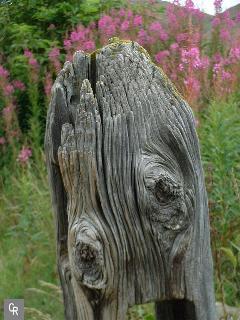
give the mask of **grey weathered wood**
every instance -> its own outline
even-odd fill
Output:
[[[136,43],[116,40],[90,56],[82,52],[76,52],[73,63],[67,62],[58,76],[52,89],[52,97],[47,119],[45,145],[53,205],[56,219],[58,268],[63,291],[66,319],[98,320],[124,320],[129,306],[155,301],[157,319],[168,320],[178,319],[215,320],[215,313],[207,200],[198,142],[192,112],[187,104],[161,70],[153,64],[145,50]]]

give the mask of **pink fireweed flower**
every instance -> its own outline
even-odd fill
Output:
[[[0,145],[4,145],[6,143],[6,139],[4,137],[0,137]]]
[[[85,38],[85,32],[82,30],[77,30],[79,31],[75,31],[71,32],[70,37],[71,41],[74,42],[83,41]]]
[[[221,75],[223,81],[227,81],[232,79],[232,77],[231,73],[224,70],[222,70]]]
[[[221,69],[221,64],[220,63],[216,63],[215,65],[214,63],[213,70],[214,76],[216,76],[219,72]]]
[[[13,80],[12,83],[15,89],[17,89],[21,91],[24,91],[26,88],[24,83],[19,80]]]
[[[236,15],[235,20],[236,22],[240,22],[240,11],[238,11]]]
[[[140,29],[137,36],[137,41],[140,45],[144,45],[148,44],[150,39],[148,38],[150,38],[147,33],[144,29]]]
[[[175,51],[179,48],[179,47],[178,43],[172,43],[170,46],[170,50]]]
[[[122,30],[123,32],[128,30],[129,28],[129,21],[128,20],[124,20],[121,25],[120,28],[121,32]]]
[[[104,29],[113,23],[113,21],[112,17],[108,16],[109,15],[105,15],[99,19],[98,24],[99,29]]]
[[[214,0],[214,5],[216,13],[218,13],[222,11],[222,4],[223,0]]]
[[[61,64],[59,60],[60,52],[61,51],[57,48],[52,48],[54,49],[51,49],[48,55],[49,57],[50,62],[52,63],[55,69],[56,74],[57,73],[59,72],[61,68]]]
[[[190,58],[199,58],[199,48],[195,47],[194,47],[192,48],[191,48],[187,50],[186,49],[182,49],[181,56],[182,56],[182,60],[184,63],[188,63],[188,62]]]
[[[216,63],[220,63],[223,59],[223,58],[220,53],[219,54],[218,52],[214,54],[213,57],[213,61]]]
[[[94,21],[90,22],[88,26],[89,30],[94,30],[96,27],[96,23],[97,22]]]
[[[47,97],[50,97],[52,85],[53,85],[52,77],[50,72],[47,72],[45,77],[44,86],[44,90]]]
[[[24,52],[24,56],[28,58],[32,58],[33,57],[33,53],[28,49],[25,49]]]
[[[6,96],[10,96],[14,91],[14,89],[13,85],[9,84],[7,84],[4,88],[4,93]]]
[[[187,64],[192,66],[195,69],[203,69],[208,67],[209,63],[209,59],[206,57],[200,58],[200,53],[199,48],[195,47],[189,49],[188,50],[182,49],[181,54],[181,60],[183,64]]]
[[[94,41],[90,40],[85,42],[84,42],[83,46],[83,50],[90,51],[90,50],[94,50],[95,49],[95,45]]]
[[[12,113],[15,108],[15,106],[11,104],[9,105],[4,108],[3,107],[2,113],[4,117],[9,117]]]
[[[162,30],[162,26],[161,23],[156,21],[156,22],[151,23],[149,27],[149,31],[152,32],[160,32],[158,31]]]
[[[23,164],[27,163],[29,159],[32,155],[32,150],[29,148],[23,146],[21,150],[18,155],[17,161],[21,163],[22,164]]]
[[[233,63],[238,61],[239,59],[240,61],[240,47],[234,47],[236,48],[231,48],[229,56],[231,60]]]
[[[188,34],[186,33],[179,33],[176,37],[177,42],[179,42],[186,41],[188,38]]]
[[[140,26],[144,23],[143,22],[142,16],[136,15],[133,20],[133,26]]]
[[[128,10],[127,13],[127,17],[129,18],[133,17],[133,12],[130,10]]]
[[[184,83],[188,91],[192,93],[196,98],[199,95],[200,91],[200,85],[199,81],[195,78],[194,77],[190,77],[186,79],[185,78]]]
[[[29,61],[29,65],[33,66],[32,67],[37,69],[39,66],[37,60],[34,58],[30,58]]]
[[[180,63],[178,66],[178,70],[181,71],[185,70],[184,69],[184,67],[183,63]]]
[[[121,16],[122,17],[123,15],[124,17],[126,13],[125,9],[121,8],[118,13],[120,17]]]
[[[220,31],[220,38],[224,41],[228,41],[230,38],[230,34],[229,30],[223,29],[221,30]]]
[[[114,20],[113,21],[112,17],[105,15],[98,21],[98,26],[101,31],[107,36],[113,36],[111,35],[115,34],[116,28]]]
[[[165,41],[168,40],[169,37],[168,36],[167,32],[163,30],[161,30],[159,34],[159,38],[161,41]]]
[[[196,9],[195,8],[194,4],[192,0],[186,0],[185,3],[184,8],[185,8],[190,12],[194,12],[192,11]]]
[[[169,54],[170,54],[168,50],[164,50],[159,52],[155,55],[155,61],[156,59],[157,63],[161,63],[165,58],[169,56]]]
[[[58,48],[54,48],[50,50],[48,56],[50,60],[54,60],[54,59],[59,57],[60,53],[60,52]]]
[[[178,80],[177,79],[177,75],[174,71],[172,74],[171,72],[170,78],[174,81]]]
[[[167,5],[166,9],[166,13],[168,25],[168,28],[174,32],[177,31],[178,33],[180,29],[181,31],[181,22],[179,18],[181,16],[179,15],[185,12],[182,10],[180,11],[179,9],[176,13],[176,6],[173,4],[175,3],[171,3]],[[180,6],[179,4],[178,6]]]
[[[5,78],[7,78],[9,76],[9,72],[3,67],[0,65],[0,77]]]
[[[72,44],[70,40],[66,39],[64,41],[64,46],[65,50],[69,50],[72,46]]]
[[[219,17],[217,15],[216,18],[215,16],[211,22],[212,26],[212,27],[216,27],[220,25],[221,21]]]

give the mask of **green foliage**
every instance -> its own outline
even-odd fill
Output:
[[[0,205],[0,272],[1,276],[0,297],[1,302],[7,297],[18,298],[24,298],[26,307],[36,309],[44,315],[49,314],[52,319],[63,319],[63,310],[62,303],[59,302],[60,296],[55,294],[49,299],[52,290],[42,287],[39,280],[58,285],[58,278],[56,269],[55,254],[55,249],[54,226],[46,174],[42,157],[42,165],[38,164],[38,169],[33,164],[23,168],[16,164],[14,169],[8,177],[8,182],[1,186]],[[28,319],[43,319],[33,310],[27,310]],[[43,292],[34,293],[29,288],[43,289]]]
[[[58,277],[56,269],[55,253],[54,226],[46,171],[42,154],[37,163],[31,162],[22,167],[17,163],[8,164],[0,174],[6,178],[0,184],[0,258],[0,270],[1,276],[0,301],[8,296],[15,298],[25,298],[27,319],[46,319],[50,320],[63,319],[63,308],[59,291]],[[227,103],[214,102],[204,112],[201,116],[199,131],[202,157],[204,165],[209,198],[212,238],[212,244],[214,260],[216,290],[217,298],[230,305],[240,306],[240,240],[239,229],[240,225],[239,210],[239,192],[238,188],[240,177],[239,156],[240,122],[238,98]],[[129,310],[129,319],[134,320],[140,319],[149,320],[154,320],[154,308],[152,304],[141,306],[135,306]]]
[[[13,56],[17,54],[22,53],[23,49],[27,47],[35,52],[39,56],[44,53],[46,49],[51,47],[51,41],[56,41],[60,43],[67,31],[71,28],[80,23],[87,25],[89,22],[97,20],[102,12],[108,10],[113,7],[119,7],[124,5],[125,1],[107,0],[74,0],[66,1],[44,0],[34,1],[36,0],[13,0],[12,2],[0,2],[0,47],[6,56]],[[48,27],[53,24],[53,29]]]
[[[240,176],[240,167],[239,163],[240,149],[240,119],[239,112],[240,106],[236,99],[232,99],[227,103],[223,103],[218,101],[211,104],[202,118],[202,124],[200,127],[200,137],[202,148],[202,156],[205,169],[207,186],[209,198],[210,218],[212,230],[212,245],[215,264],[217,298],[231,305],[240,305],[240,236],[239,232],[240,228],[240,220],[239,216],[240,206],[240,194],[239,190]]]

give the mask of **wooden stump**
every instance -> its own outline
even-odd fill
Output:
[[[207,200],[198,142],[193,115],[189,107],[162,71],[153,63],[144,49],[135,42],[113,39],[110,44],[90,55],[76,51],[72,63],[66,62],[63,69],[59,74],[52,89],[52,96],[47,119],[45,146],[52,198],[56,221],[57,243],[57,262],[64,297],[65,317],[69,320],[124,320],[129,306],[155,301],[157,320],[215,320],[212,259],[211,254]]]

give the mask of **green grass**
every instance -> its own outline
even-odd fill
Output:
[[[202,150],[202,155],[205,171],[209,201],[212,243],[213,255],[215,264],[216,294],[218,300],[223,301],[230,305],[240,306],[240,206],[240,161],[240,104],[232,98],[228,103],[218,102],[213,102],[203,115],[199,132]]]
[[[37,319],[59,320],[64,319],[55,258],[55,236],[54,225],[45,166],[43,158],[37,163],[31,162],[27,167],[23,168],[16,162],[10,171],[10,164],[1,171],[5,177],[0,187],[0,303],[7,298],[25,298],[26,319]],[[199,133],[201,144],[202,157],[204,165],[209,198],[213,253],[215,264],[215,272],[216,294],[218,300],[224,300],[227,304],[240,306],[240,240],[239,191],[238,187],[240,178],[239,156],[240,126],[239,107],[236,102],[231,101],[227,103],[214,103],[201,115]],[[154,320],[153,303],[148,305],[135,307],[129,310],[129,319]]]
[[[4,185],[0,200],[0,244],[0,302],[7,298],[24,298],[26,307],[34,308],[41,311],[42,315],[33,310],[26,310],[27,319],[44,319],[49,314],[52,319],[63,319],[63,308],[59,300],[61,296],[55,292],[58,288],[51,287],[44,283],[40,283],[39,280],[54,284],[58,284],[58,278],[56,269],[55,254],[54,223],[52,215],[50,199],[46,173],[44,168],[34,168],[33,165],[26,168],[19,168],[16,163],[16,173],[9,177],[8,182]]]

